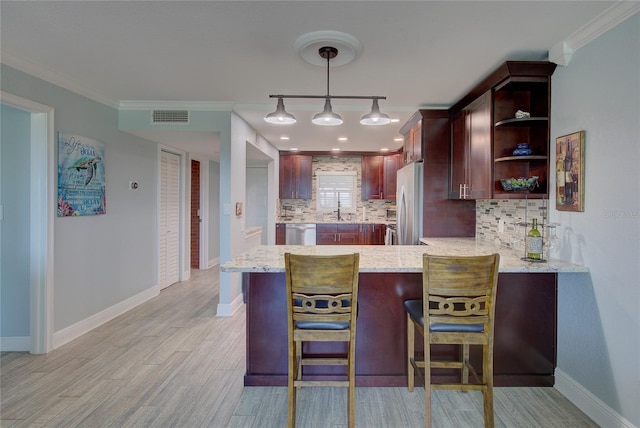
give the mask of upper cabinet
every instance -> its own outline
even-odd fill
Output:
[[[406,129],[401,129],[400,132],[404,137],[404,142],[403,151],[404,155],[403,164],[408,164],[412,162],[422,160],[423,156],[423,147],[422,140],[423,142],[422,130],[422,123],[421,119],[416,122],[410,119],[411,127]]]
[[[517,198],[548,198],[548,162],[550,146],[550,81],[556,65],[545,61],[508,61],[487,77],[466,96],[450,109],[452,125],[450,179],[449,197],[454,199]],[[502,180],[537,177],[537,185],[529,189],[505,189]],[[513,152],[518,146],[527,148]]]
[[[279,191],[280,199],[312,199],[312,155],[288,155],[280,155],[279,178]]]
[[[453,116],[452,121],[452,129],[450,181],[449,197],[455,199],[484,199],[491,198],[492,187],[491,172],[492,155],[491,148],[491,133],[492,129],[491,114],[491,91],[487,91]]]
[[[361,200],[396,200],[396,174],[402,162],[402,154],[394,154],[392,155],[362,155],[362,163]]]
[[[519,78],[510,77],[494,88],[494,136],[493,140],[494,178],[494,198],[522,198],[525,192],[528,198],[548,198],[548,185],[550,138],[550,75],[526,76]],[[501,180],[512,178],[531,178],[538,177],[538,185],[530,189],[505,191]],[[520,144],[530,149],[513,152]]]

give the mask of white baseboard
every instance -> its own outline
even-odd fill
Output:
[[[134,296],[115,305],[93,315],[81,321],[59,331],[54,333],[53,338],[53,348],[55,349],[71,341],[92,330],[143,303],[157,296],[160,291],[160,287],[156,285]]]
[[[234,301],[229,304],[218,304],[217,308],[217,312],[216,316],[231,316],[244,304],[243,300],[243,296],[241,293]]]
[[[30,337],[26,336],[27,337],[0,337],[0,351],[5,352],[29,352],[31,348]]]
[[[566,373],[556,367],[555,372],[555,388],[584,413],[588,416],[601,427],[616,428],[639,428],[622,416],[572,378]]]
[[[208,268],[210,268],[214,266],[219,265],[220,261],[220,259],[221,258],[217,257],[216,258],[209,260],[208,264]]]

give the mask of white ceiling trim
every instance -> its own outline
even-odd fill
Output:
[[[68,90],[97,102],[116,109],[118,108],[118,101],[113,100],[100,94],[78,82],[63,76],[55,72],[25,60],[19,58],[9,53],[3,52],[0,55],[2,63],[8,66]]]
[[[557,43],[549,50],[549,60],[559,65],[566,66],[570,61],[574,52],[588,44],[609,30],[640,11],[640,2],[636,1],[620,1],[615,4],[587,23],[564,40]]]
[[[230,102],[210,102],[188,101],[135,101],[121,101],[118,106],[119,110],[125,111],[140,110],[179,110],[202,111],[232,111],[236,103]]]

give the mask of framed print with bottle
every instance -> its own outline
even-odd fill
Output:
[[[584,160],[585,131],[579,131],[567,135],[561,136],[556,138],[556,209],[562,211],[567,211],[584,212],[584,185],[585,181]]]

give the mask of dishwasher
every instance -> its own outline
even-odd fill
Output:
[[[287,223],[285,227],[285,245],[316,245],[316,224]]]

